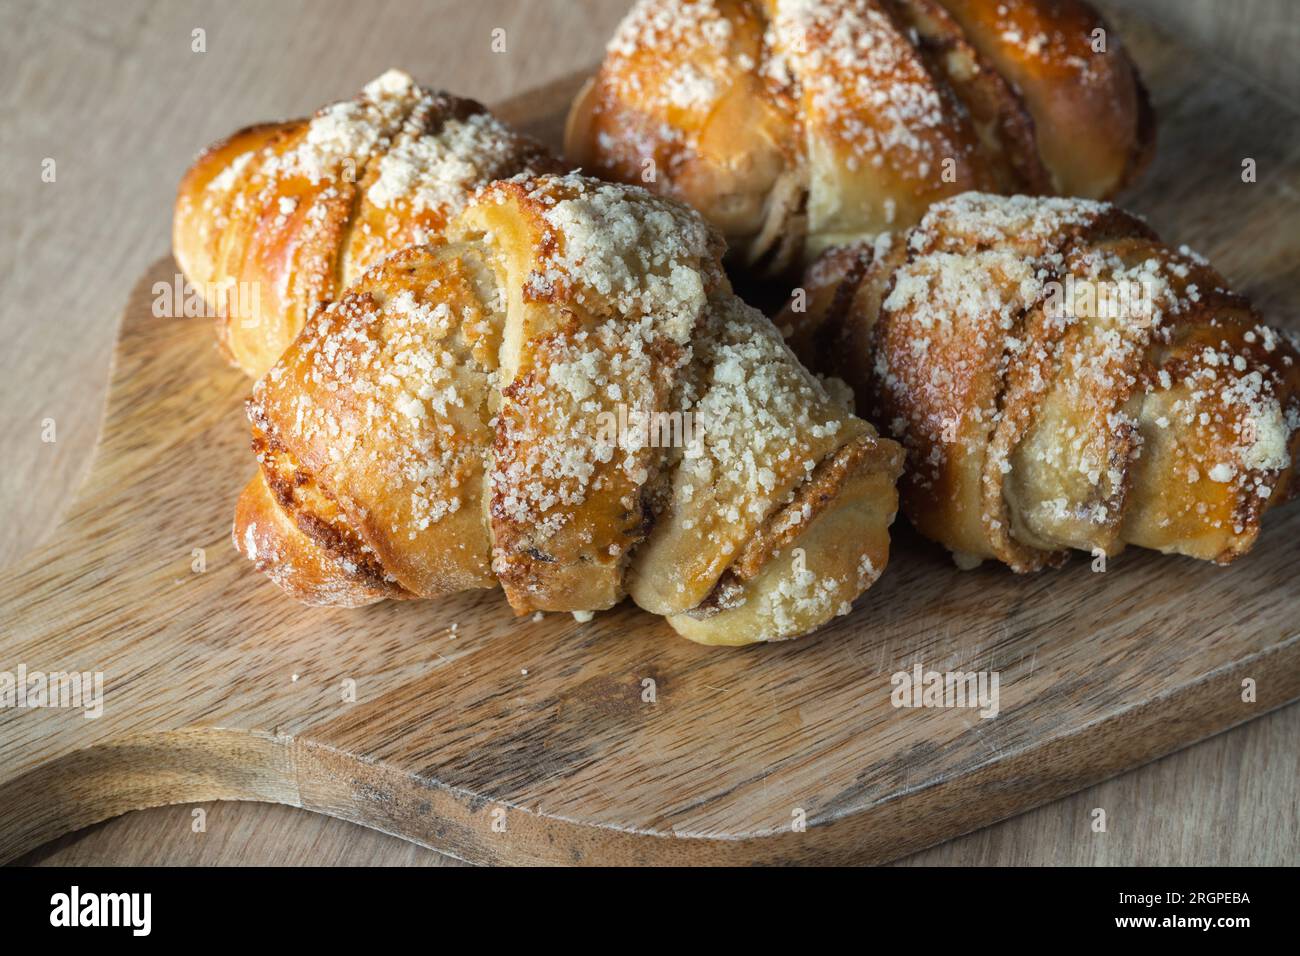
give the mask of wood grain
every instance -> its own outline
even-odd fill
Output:
[[[1283,98],[1293,98],[1300,90],[1300,58],[1280,52],[1300,49],[1300,20],[1294,0],[1132,0],[1127,0],[1123,7],[1131,11],[1139,11],[1172,35],[1179,37],[1194,51],[1200,51],[1251,79],[1252,84],[1264,86]]]
[[[1277,707],[1300,694],[1300,644],[1289,570],[1300,555],[1300,510],[1273,514],[1257,552],[1227,570],[1132,551],[1096,575],[1083,563],[1027,580],[991,568],[960,576],[935,549],[901,531],[890,571],[854,612],[811,641],[720,654],[677,639],[659,622],[626,606],[582,626],[566,618],[516,621],[496,594],[351,612],[307,611],[284,601],[227,547],[229,503],[248,472],[238,405],[247,383],[216,360],[205,323],[152,316],[153,282],[173,282],[175,265],[163,260],[143,278],[125,312],[100,450],[88,484],[55,538],[0,582],[9,620],[0,658],[43,670],[102,669],[107,679],[106,715],[96,722],[60,711],[0,711],[0,855],[13,856],[65,831],[138,806],[197,799],[262,799],[302,806],[396,833],[475,862],[848,862],[885,860],[1037,805]],[[1167,185],[1192,181],[1200,204],[1227,207],[1279,249],[1240,263],[1276,320],[1297,289],[1295,237],[1281,227],[1296,213],[1296,144],[1239,88],[1228,106],[1204,97],[1194,122],[1221,121],[1222,145],[1198,151],[1197,165],[1155,175],[1132,202],[1170,236],[1231,253],[1220,219],[1192,220]],[[1002,679],[1002,714],[988,722],[960,710],[898,710],[889,705],[890,675],[918,663],[940,670],[998,670]],[[1176,53],[1129,34],[1157,94],[1193,99],[1201,81]],[[506,110],[553,138],[571,82]],[[1241,191],[1232,162],[1244,147],[1286,173]],[[1244,704],[1239,687],[1246,676],[1259,682],[1259,700]],[[339,685],[355,679],[359,701],[342,703]],[[204,573],[189,570],[194,547],[209,555]],[[644,679],[656,681],[657,702],[640,699]],[[807,832],[789,826],[797,812],[807,813]],[[1166,136],[1190,135],[1166,120]]]
[[[10,346],[1,357],[4,418],[0,422],[0,444],[8,465],[0,479],[0,555],[21,555],[43,531],[79,476],[98,423],[112,307],[151,252],[164,247],[173,179],[195,147],[248,119],[304,111],[366,79],[371,65],[407,64],[424,78],[490,99],[593,58],[625,4],[560,2],[391,5],[379,8],[333,3],[302,5],[155,3],[139,0],[106,17],[96,4],[59,3],[1,9],[0,46],[16,72],[0,96],[13,123],[0,151],[6,170],[0,190],[18,228],[0,238],[8,295],[0,304],[0,325]],[[1300,708],[1292,707],[1166,760],[918,857],[925,861],[1002,862],[1285,862],[1300,859],[1295,782]],[[225,804],[220,819],[248,840],[208,840],[209,852],[226,861],[336,860],[347,855],[337,845],[356,841],[352,863],[367,843],[351,825],[284,810]],[[1288,0],[1254,0],[1232,5],[1179,2],[1170,19],[1185,22],[1243,68],[1284,73],[1297,24]],[[166,832],[167,809],[125,816],[91,832],[107,862],[137,860],[143,834]],[[1230,85],[1200,125],[1182,107],[1180,90],[1156,90],[1164,120],[1173,108],[1193,154],[1227,113],[1236,87]],[[1086,835],[1086,809],[1114,805],[1128,824],[1122,840]],[[202,62],[189,55],[187,33],[198,22],[223,39]],[[1251,259],[1253,247],[1210,219],[1200,234]],[[481,39],[500,22],[516,37],[507,57],[491,57]],[[34,190],[35,170],[44,154],[60,157],[60,186]],[[188,829],[175,840],[152,839],[156,861],[187,858]],[[51,413],[60,421],[59,445],[39,444],[40,419]],[[413,16],[440,23],[435,39],[408,28]],[[310,835],[311,853],[285,833],[293,826]],[[1159,224],[1175,239],[1181,216],[1174,198],[1174,217]],[[32,303],[60,321],[32,321]],[[1240,290],[1255,291],[1245,276],[1229,270]],[[1204,57],[1184,55],[1188,69],[1200,69]],[[1216,88],[1217,68],[1203,77],[1204,86]],[[1161,173],[1184,176],[1176,160]],[[1142,0],[1131,7],[1157,8],[1157,0]],[[1262,180],[1278,172],[1261,165]],[[1172,159],[1165,139],[1161,160]],[[327,78],[317,66],[330,60]]]
[[[1294,704],[1139,769],[1010,819],[905,858],[899,865],[1157,865],[1170,859],[1191,860],[1201,865],[1294,865],[1300,858],[1300,791],[1293,784],[1300,776],[1300,707]],[[150,865],[163,861],[185,865],[270,864],[325,865],[460,866],[462,862],[401,839],[337,819],[280,805],[219,802],[136,811],[50,842],[17,862],[35,865]],[[1160,810],[1195,798],[1201,812],[1165,813]],[[1095,809],[1107,811],[1107,832],[1092,830]],[[206,811],[205,829],[195,833],[194,810]]]

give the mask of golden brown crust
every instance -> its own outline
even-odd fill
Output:
[[[354,100],[328,105],[310,119],[248,128],[203,152],[181,182],[176,202],[173,230],[175,254],[185,276],[219,313],[219,338],[224,352],[250,375],[260,376],[273,364],[314,311],[385,256],[408,245],[436,240],[476,188],[502,176],[559,169],[540,145],[507,129],[475,102],[418,87],[407,74],[391,70],[368,85]]]
[[[822,461],[808,478],[795,489],[793,500],[768,520],[740,551],[727,573],[739,581],[745,582],[757,576],[766,565],[797,539],[805,527],[831,510],[838,502],[842,491],[855,476],[875,471],[901,473],[903,462],[902,448],[893,443],[868,433],[840,447],[834,455]]]
[[[355,552],[362,548],[386,577],[418,597],[429,597],[476,587],[491,587],[490,538],[480,508],[486,450],[493,439],[488,404],[496,369],[501,315],[496,310],[491,273],[470,250],[452,246],[410,246],[367,274],[344,297],[316,314],[304,333],[255,387],[248,411],[256,429],[268,435],[272,449],[282,450],[296,470],[311,475],[311,486],[322,493],[302,504],[294,513],[298,527],[324,545],[345,546],[362,573],[368,565]],[[276,458],[263,454],[262,467],[273,489]],[[313,516],[309,527],[301,516],[302,505]]]
[[[500,583],[515,610],[597,611],[626,595],[705,643],[740,643],[797,636],[844,612],[884,567],[902,451],[852,414],[799,364],[770,323],[732,294],[720,265],[721,239],[688,208],[641,191],[572,175],[511,179],[486,187],[449,229],[450,243],[408,247],[369,271],[337,301],[320,310],[255,390],[249,408],[262,475],[246,496],[258,495],[258,527],[274,529],[284,542],[248,548],[291,594],[317,597],[327,570],[349,601],[383,592],[423,597]],[[726,613],[687,617],[729,573],[738,590]],[[796,547],[808,553],[787,568]]]
[[[895,21],[912,33],[918,52],[926,59],[930,74],[942,79],[968,115],[981,162],[988,166],[998,191],[1040,193],[1050,190],[1050,176],[1037,150],[1034,118],[1015,88],[967,37],[960,22],[952,17],[939,0],[895,0]]]
[[[706,323],[692,345],[695,361],[682,381],[675,405],[689,412],[700,434],[681,454],[670,483],[663,488],[657,521],[639,555],[628,587],[637,603],[658,614],[684,613],[708,597],[723,574],[750,547],[760,547],[769,520],[792,502],[820,465],[846,445],[874,432],[868,424],[855,418],[794,360],[773,328],[754,311],[728,296],[715,299]]]
[[[382,600],[409,596],[402,589],[359,573],[346,558],[340,557],[300,529],[270,488],[264,472],[259,471],[242,492],[236,508],[232,537],[238,551],[254,563],[256,569],[266,574],[290,596],[306,604],[348,607],[359,607]]]
[[[982,0],[938,0],[961,25],[972,45],[1018,90],[1034,120],[1038,150],[1052,178],[1050,192],[1089,198],[1108,198],[1135,179],[1148,162],[1154,150],[1154,118],[1147,93],[1118,36],[1091,5],[1080,0],[1014,0],[989,3]]]
[[[712,289],[726,282],[716,262],[721,249],[717,236],[684,207],[665,203],[640,190],[594,188],[590,179],[554,178],[496,183],[466,212],[458,235],[491,234],[498,280],[507,293],[508,330],[502,354],[503,385],[494,447],[493,494],[489,511],[494,539],[494,569],[516,611],[607,609],[623,597],[622,581],[629,551],[642,537],[647,518],[641,492],[660,463],[660,449],[602,438],[602,425],[625,409],[667,409],[674,377],[689,357],[688,347]]]
[[[1265,328],[1246,300],[1227,291],[1223,278],[1192,252],[1170,250],[1141,222],[1103,203],[968,194],[935,206],[911,233],[869,249],[841,250],[810,272],[816,316],[781,315],[777,322],[798,331],[801,354],[849,380],[870,410],[908,448],[909,468],[902,489],[904,509],[920,531],[948,546],[964,563],[993,557],[1022,572],[1061,562],[1070,548],[1112,554],[1128,543],[1225,563],[1246,551],[1257,537],[1262,511],[1294,493],[1293,456],[1300,438],[1300,354],[1295,339]]]
[[[796,104],[790,92],[764,75],[764,21],[750,0],[718,0],[712,3],[637,8],[619,35],[632,33],[631,23],[638,24],[645,42],[612,42],[607,65],[578,98],[581,107],[571,111],[565,146],[570,161],[603,178],[643,185],[692,205],[719,227],[743,255],[746,239],[764,254],[777,239],[767,234],[802,212],[786,203],[803,193]],[[678,80],[668,88],[659,87],[667,75]]]
[[[1065,192],[1088,197],[1108,196],[1134,177],[1151,152],[1154,124],[1145,92],[1117,36],[1105,33],[1105,51],[1094,51],[1094,30],[1106,30],[1103,21],[1082,0],[1016,0],[1008,5],[971,0],[642,0],[619,26],[599,72],[575,100],[566,128],[566,151],[574,162],[605,177],[642,184],[692,204],[723,231],[734,254],[747,265],[775,275],[834,246],[915,224],[931,203],[967,190],[1019,193]]]
[[[893,442],[868,437],[839,461],[851,467],[827,469],[837,483],[833,499],[798,525],[800,531],[745,580],[728,570],[710,595],[699,607],[671,616],[668,621],[684,636],[703,644],[736,645],[756,639],[784,640],[796,637],[833,616],[848,613],[855,598],[872,585],[885,568],[888,556],[888,527],[892,522],[898,501],[894,486],[901,466],[902,450]]]

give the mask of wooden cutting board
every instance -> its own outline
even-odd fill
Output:
[[[850,615],[802,642],[735,650],[699,648],[628,604],[581,625],[564,615],[516,619],[496,592],[350,611],[307,609],[290,602],[234,552],[228,537],[233,500],[253,468],[241,406],[249,382],[218,359],[207,321],[154,317],[155,283],[175,283],[177,267],[166,257],[141,278],[122,316],[102,434],[91,475],[51,540],[0,576],[0,671],[103,673],[103,716],[87,720],[79,709],[0,709],[0,859],[10,859],[60,834],[138,807],[216,799],[273,800],[338,816],[480,863],[618,863],[869,862],[887,860],[1039,805],[1267,712],[1300,696],[1300,598],[1291,576],[1300,559],[1300,503],[1269,515],[1260,547],[1228,569],[1132,550],[1096,573],[1082,556],[1059,571],[1021,578],[993,566],[964,574],[899,520],[889,570]],[[1300,124],[1293,109],[1212,62],[1127,19],[1119,24],[1152,89],[1161,120],[1159,158],[1126,205],[1146,215],[1168,240],[1202,250],[1277,324],[1300,325]],[[919,666],[928,671],[998,671],[1001,711],[989,720],[970,709],[894,708],[891,675]],[[578,77],[506,103],[501,113],[554,144]],[[1242,160],[1254,159],[1259,181],[1242,183]],[[1254,681],[1255,700],[1243,700],[1244,680]]]

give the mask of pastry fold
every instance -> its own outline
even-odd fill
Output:
[[[540,145],[508,128],[476,102],[418,86],[407,73],[391,69],[368,84],[355,99],[329,105],[307,119],[249,127],[208,148],[196,159],[179,186],[173,221],[173,252],[187,281],[199,290],[218,317],[218,338],[224,354],[255,378],[268,371],[319,305],[332,299],[385,256],[412,244],[436,240],[478,187],[510,175],[560,171],[560,164]]]
[[[1272,330],[1201,256],[1166,246],[1143,222],[1107,204],[1093,201],[969,194],[935,205],[910,233],[829,251],[809,269],[800,302],[792,301],[775,321],[809,366],[844,377],[857,390],[860,408],[907,448],[908,468],[902,487],[903,510],[919,530],[950,548],[963,566],[994,558],[1022,572],[1061,562],[1070,548],[1111,555],[1130,544],[1225,564],[1249,550],[1259,534],[1262,513],[1296,493],[1294,460],[1300,444],[1300,345],[1295,334]]]
[[[642,190],[571,176],[518,177],[487,186],[447,228],[445,241],[406,248],[367,272],[336,301],[318,311],[275,366],[257,384],[248,407],[260,469],[240,500],[234,531],[236,545],[294,597],[316,604],[350,605],[500,586],[515,611],[603,611],[629,595],[690,639],[714,645],[794,638],[844,612],[884,569],[903,453],[801,366],[769,320],[734,296],[721,267],[722,240],[693,210]]]
[[[932,203],[968,190],[1107,197],[1133,179],[1151,156],[1155,123],[1141,80],[1120,41],[1092,7],[1078,0],[641,0],[619,26],[598,72],[573,102],[567,127],[566,151],[572,162],[602,177],[641,184],[692,204],[722,230],[734,255],[746,266],[777,276],[837,245],[912,226]]]

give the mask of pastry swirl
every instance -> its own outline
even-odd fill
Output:
[[[515,612],[567,611],[582,615],[612,607],[626,595],[694,641],[726,645],[796,637],[846,611],[884,569],[902,454],[800,365],[769,321],[733,295],[720,265],[721,239],[693,210],[642,190],[573,176],[518,177],[485,187],[448,229],[445,242],[410,247],[386,259],[310,320],[302,334],[255,387],[249,410],[260,469],[238,503],[235,545],[290,594],[309,603],[354,606],[386,598],[422,598],[500,585]],[[664,440],[663,416],[682,427]]]
[[[269,369],[320,304],[329,301],[384,257],[411,244],[435,241],[480,185],[518,173],[558,172],[562,166],[540,145],[510,129],[473,101],[421,87],[406,73],[391,69],[367,85],[355,99],[326,106],[309,119],[251,126],[208,148],[198,157],[179,185],[173,224],[173,252],[188,282],[200,289],[218,315],[218,341],[230,360],[256,378]]]
[[[1107,197],[1133,178],[1151,155],[1155,124],[1143,86],[1119,39],[1087,3],[1077,0],[641,0],[618,28],[598,73],[575,100],[569,118],[565,147],[571,161],[602,177],[643,184],[693,205],[722,230],[733,252],[747,267],[779,275],[833,246],[917,223],[929,204],[967,190]]]
[[[1295,334],[1272,330],[1201,256],[1166,246],[1143,222],[1103,202],[968,194],[935,205],[911,232],[829,252],[808,270],[805,304],[792,302],[776,320],[809,366],[842,376],[859,392],[859,406],[906,446],[909,466],[901,488],[903,509],[915,526],[953,551],[962,565],[995,558],[1022,572],[1060,563],[1071,548],[1112,555],[1129,544],[1226,564],[1248,551],[1260,533],[1262,514],[1296,492],[1294,461],[1300,442],[1300,345]]]

